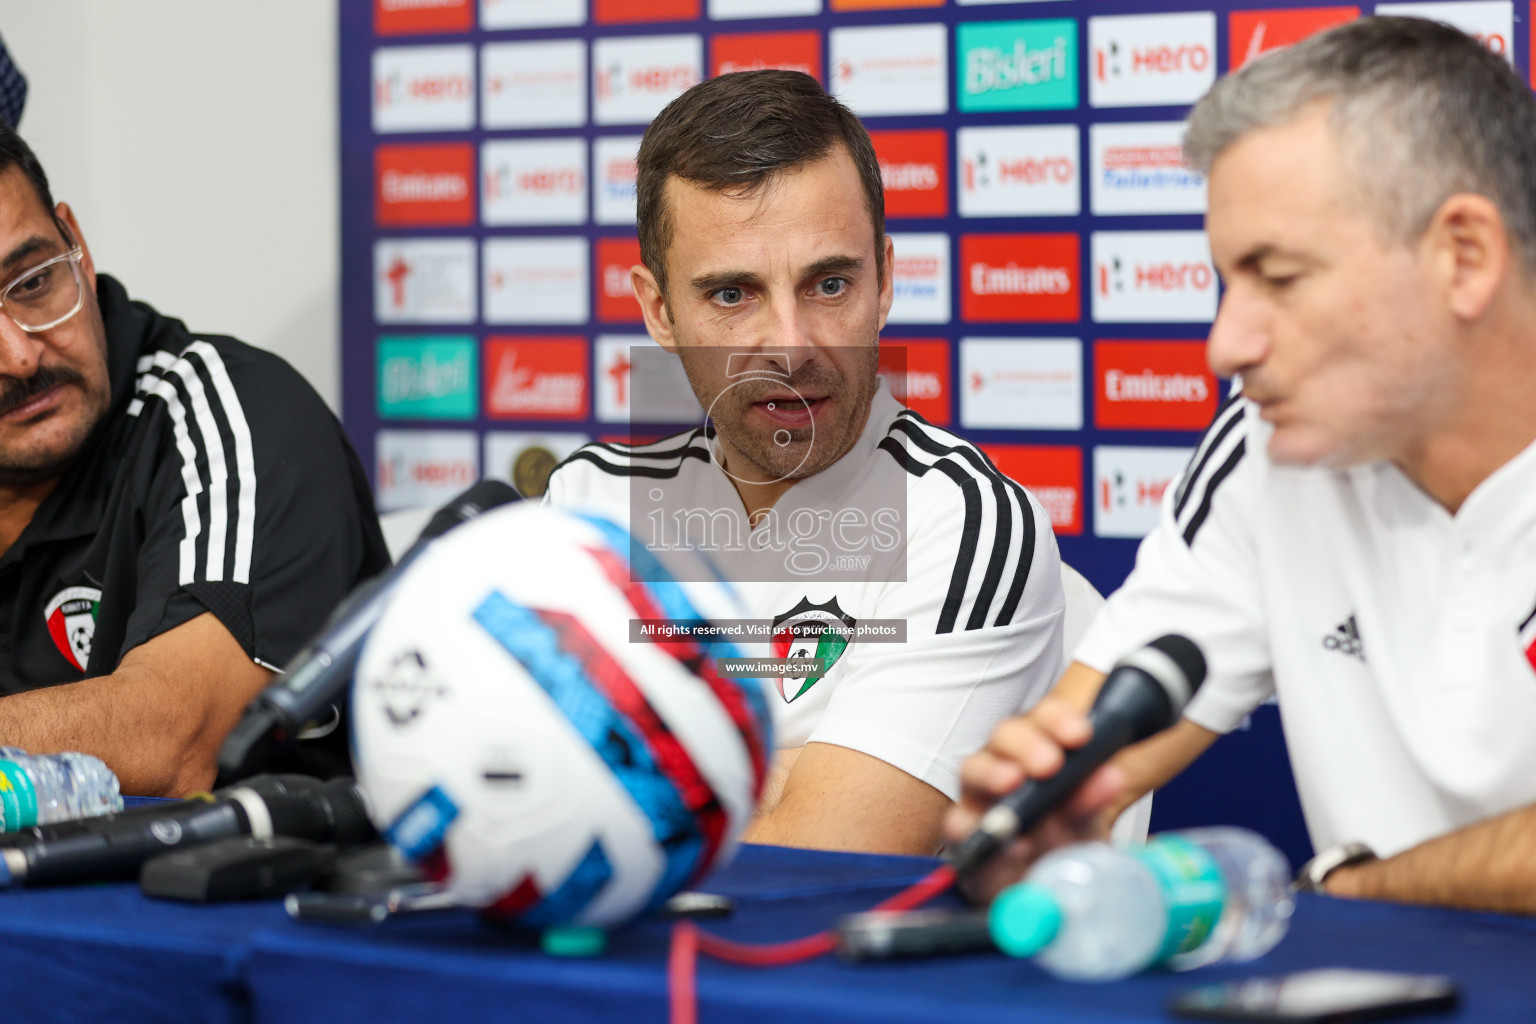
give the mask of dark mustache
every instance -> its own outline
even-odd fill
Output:
[[[83,375],[76,370],[66,366],[41,367],[29,378],[5,377],[0,388],[0,416],[7,414],[55,387],[65,384],[84,384]]]
[[[802,370],[786,377],[767,371],[755,371],[746,379],[733,384],[730,389],[731,397],[740,404],[754,404],[765,399],[769,396],[781,394],[786,390],[801,394],[807,393],[818,396],[837,392],[843,386],[843,376],[837,371],[825,365],[802,366]]]

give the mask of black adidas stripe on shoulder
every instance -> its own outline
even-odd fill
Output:
[[[1234,392],[1221,407],[1196,448],[1175,493],[1173,514],[1187,545],[1191,545],[1208,517],[1216,491],[1235,469],[1246,453],[1246,438],[1240,429],[1247,412],[1247,406],[1241,402],[1241,395]]]
[[[917,414],[904,410],[878,445],[907,472],[919,478],[936,471],[953,482],[960,490],[965,506],[959,549],[935,632],[944,633],[1008,624],[1016,612],[1028,580],[1037,538],[1034,515],[1023,487],[1002,474],[978,448],[951,434],[932,427]],[[975,595],[967,603],[967,591],[976,580]]]
[[[558,464],[550,475],[573,462],[588,462],[610,476],[664,479],[677,477],[685,460],[692,459],[708,462],[711,458],[705,429],[701,427],[645,445],[629,445],[606,442],[594,442],[582,447]]]

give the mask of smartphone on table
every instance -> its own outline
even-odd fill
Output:
[[[1194,1019],[1302,1024],[1324,1024],[1385,1018],[1452,1009],[1458,1001],[1458,988],[1452,979],[1444,976],[1350,969],[1322,969],[1277,976],[1259,977],[1205,986],[1177,995],[1168,1006],[1175,1015]]]

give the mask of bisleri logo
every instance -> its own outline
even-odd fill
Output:
[[[958,28],[957,92],[960,110],[967,112],[996,110],[1065,109],[1078,106],[1077,23],[1073,18],[1052,20],[962,23]]]

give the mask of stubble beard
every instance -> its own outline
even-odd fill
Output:
[[[700,394],[700,381],[689,375],[700,404],[712,409],[712,419],[719,436],[766,480],[804,479],[827,469],[849,451],[857,440],[858,429],[865,420],[876,386],[878,346],[870,345],[867,361],[856,378],[849,378],[828,362],[808,361],[786,379],[766,372],[734,383],[716,397]],[[787,388],[799,393],[831,398],[835,418],[818,417],[813,426],[779,429],[789,434],[788,442],[781,445],[775,439],[781,431],[763,433],[749,428],[745,422],[753,405]]]

